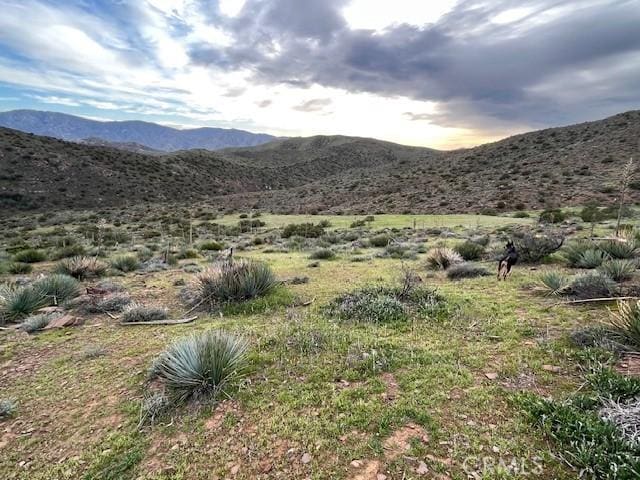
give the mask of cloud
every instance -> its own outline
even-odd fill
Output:
[[[331,105],[332,100],[328,98],[320,98],[306,101],[300,104],[293,107],[294,110],[302,112],[315,112],[323,110],[327,106]]]

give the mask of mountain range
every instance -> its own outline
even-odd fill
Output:
[[[268,142],[276,138],[270,135],[253,133],[242,130],[215,128],[177,129],[153,123],[138,121],[98,121],[61,113],[30,110],[14,110],[0,113],[0,126],[35,134],[71,141],[84,141],[88,139],[105,143],[112,143],[117,148],[126,148],[127,144],[136,144],[150,149],[168,152],[189,149],[203,149],[214,150],[231,147],[254,146]]]
[[[640,111],[629,111],[603,120],[521,134],[475,148],[447,151],[405,146],[373,139],[338,136],[280,139],[255,147],[230,148],[213,152],[201,149],[154,155],[102,146],[76,143],[0,128],[0,212],[81,208],[125,208],[130,205],[151,204],[213,205],[220,209],[242,211],[258,209],[284,213],[414,213],[496,212],[559,206],[583,205],[590,201],[613,206],[618,196],[621,173],[629,158],[639,154]],[[636,176],[630,191],[631,201],[640,202],[640,177]]]

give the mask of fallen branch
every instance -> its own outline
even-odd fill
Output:
[[[640,299],[640,297],[630,296],[624,296],[622,297],[609,297],[589,299],[575,300],[565,301],[556,303],[550,306],[550,308],[555,306],[562,305],[577,304],[588,303],[592,303],[609,302],[623,300],[635,300]]]
[[[173,320],[162,320],[143,322],[121,322],[118,324],[122,326],[143,325],[171,325],[184,324],[192,322],[198,318],[198,316],[191,317]]]

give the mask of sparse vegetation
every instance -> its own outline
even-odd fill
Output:
[[[130,272],[137,270],[140,266],[139,262],[135,255],[127,254],[125,255],[119,255],[113,258],[110,263],[112,268],[120,271],[125,273]]]
[[[15,254],[13,259],[15,262],[26,263],[35,263],[42,262],[47,259],[45,253],[39,250],[33,249],[28,249],[20,251]]]
[[[94,257],[79,256],[75,256],[70,258],[66,258],[60,261],[56,266],[55,272],[68,275],[82,281],[91,278],[95,278],[103,276],[106,272],[108,267],[107,264]]]
[[[463,258],[455,251],[447,247],[435,247],[428,251],[426,258],[428,268],[435,270],[445,270],[452,266],[463,262]]]
[[[58,315],[49,313],[44,313],[30,316],[20,323],[19,328],[28,333],[32,333],[43,329]]]
[[[149,322],[153,321],[164,320],[168,318],[168,311],[165,307],[147,306],[136,303],[132,303],[123,308],[121,319],[122,323],[130,323]]]

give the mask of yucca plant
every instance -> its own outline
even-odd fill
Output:
[[[79,283],[76,279],[68,275],[62,274],[53,274],[36,280],[32,285],[32,288],[38,291],[47,299],[47,303],[51,305],[58,305],[78,296],[80,293]]]
[[[210,330],[177,341],[164,352],[154,363],[151,370],[151,378],[158,378],[163,382],[170,393],[177,401],[185,401],[191,399],[211,398],[223,394],[229,396],[229,389],[246,373],[248,342],[243,338],[221,330]]]
[[[603,298],[610,297],[615,292],[616,286],[615,282],[610,278],[602,273],[597,271],[575,276],[567,287],[570,294],[578,299]]]
[[[435,270],[440,269],[445,270],[451,266],[463,262],[463,258],[456,252],[450,248],[446,247],[436,247],[428,251],[426,258],[428,267]]]
[[[614,259],[603,262],[602,265],[597,269],[617,282],[628,280],[633,277],[633,275],[637,267],[637,264],[635,260],[623,259]]]
[[[611,311],[609,322],[616,332],[631,344],[640,347],[640,300],[633,301],[619,301],[617,307],[617,312]]]
[[[129,323],[146,322],[162,320],[166,319],[168,315],[168,310],[163,307],[141,305],[141,304],[133,303],[124,308],[121,320],[124,323]]]
[[[39,250],[33,249],[28,249],[17,252],[14,256],[13,260],[17,262],[26,263],[36,263],[44,261],[46,257],[45,253]]]
[[[0,399],[0,419],[10,418],[15,412],[16,408],[16,402],[11,399]]]
[[[58,263],[55,270],[57,273],[69,275],[79,280],[84,280],[91,277],[98,277],[103,276],[106,272],[108,267],[107,264],[94,257],[80,256],[76,256],[69,258],[65,258]]]
[[[594,249],[587,249],[581,253],[576,265],[580,268],[589,269],[593,269],[599,267],[607,258],[606,253],[600,250]]]
[[[12,274],[28,274],[32,272],[33,268],[31,264],[18,262],[12,262],[8,267],[7,271]]]
[[[10,286],[0,286],[0,325],[4,324],[8,321],[16,321],[31,314],[33,312],[49,304],[45,295],[40,291],[31,286],[19,287],[11,285]]]
[[[583,253],[587,251],[596,249],[595,243],[591,242],[582,240],[580,241],[572,242],[565,247],[562,252],[565,259],[568,265],[572,267],[580,267],[580,262],[582,258]]]
[[[632,240],[627,241],[607,240],[599,244],[600,249],[608,254],[612,259],[634,259],[638,254],[638,248],[636,243]]]
[[[542,287],[551,295],[561,295],[566,293],[568,287],[570,282],[568,277],[557,271],[550,270],[540,274],[539,281]]]
[[[119,270],[125,273],[137,270],[140,265],[138,260],[136,256],[131,254],[123,254],[125,255],[120,255],[113,258],[110,263],[112,268]]]
[[[222,303],[243,301],[268,294],[279,284],[270,267],[264,263],[243,259],[231,262],[218,262],[202,273],[198,275],[196,284],[198,301],[208,305],[212,308]]]

